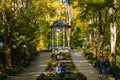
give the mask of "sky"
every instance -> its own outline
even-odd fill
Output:
[[[62,2],[66,5],[67,5],[67,0],[59,0]]]
[[[66,0],[60,0],[61,2],[63,2],[61,1],[66,2]]]

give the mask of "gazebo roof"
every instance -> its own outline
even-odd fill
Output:
[[[52,28],[57,27],[66,27],[70,28],[71,26],[64,21],[62,20],[58,20],[54,22],[53,25],[49,26]]]

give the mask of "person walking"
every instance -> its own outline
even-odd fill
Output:
[[[66,72],[67,70],[67,68],[64,62],[62,65],[62,72]]]
[[[104,62],[104,69],[105,73],[107,73],[108,75],[110,67],[110,63],[108,59],[107,58]]]
[[[100,77],[102,77],[103,65],[103,60],[101,58],[98,62],[98,68]]]

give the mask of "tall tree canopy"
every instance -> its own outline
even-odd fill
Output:
[[[53,24],[54,21],[59,20],[63,20],[70,24],[72,26],[71,33],[71,46],[73,46],[78,49],[84,46],[91,51],[95,50],[98,53],[100,53],[100,57],[104,57],[104,52],[107,45],[111,45],[110,49],[114,48],[114,50],[117,50],[111,53],[114,54],[116,53],[119,54],[120,48],[119,42],[120,32],[119,24],[120,20],[120,0],[1,0],[0,5],[0,40],[4,42],[3,50],[5,51],[6,57],[6,66],[11,66],[13,62],[13,64],[17,64],[19,62],[14,62],[15,60],[13,59],[20,59],[17,61],[22,61],[21,58],[23,55],[27,55],[24,57],[28,58],[31,57],[32,51],[37,50],[49,49],[49,47],[51,43],[51,31],[49,26]],[[115,22],[116,24],[116,41],[114,45],[116,46],[112,47],[112,45],[111,44],[115,42],[110,42],[110,40],[112,32],[110,32],[110,23],[112,23]],[[116,55],[111,55],[113,60],[111,61],[115,62],[114,58],[114,56],[116,60]],[[110,15],[109,11],[112,7],[112,14]],[[97,54],[94,55],[97,57]],[[13,56],[17,56],[16,58]],[[13,55],[12,56],[12,57],[9,56]]]

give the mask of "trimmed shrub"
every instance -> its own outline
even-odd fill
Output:
[[[51,58],[54,62],[55,61],[57,60],[57,56],[61,54],[63,55],[63,59],[59,59],[62,60],[71,60],[71,56],[69,52],[64,52],[66,53],[60,52],[58,53],[52,53]]]
[[[90,60],[94,59],[93,58],[93,53],[92,52],[88,52],[87,54],[87,58]]]
[[[95,68],[96,66],[97,68],[98,61],[95,57],[94,59],[93,57],[92,62]]]
[[[0,80],[6,80],[8,76],[6,75],[8,74],[0,74]]]
[[[56,74],[57,75],[48,76],[42,73],[41,75],[40,73],[40,77],[39,75],[36,80],[87,80],[87,77],[80,73],[74,73],[71,75],[67,76],[67,73],[62,73],[58,75]]]
[[[79,80],[87,80],[87,77],[81,73],[79,72],[75,74],[79,77]]]
[[[111,66],[110,69],[110,74],[113,74],[114,77],[120,78],[120,68],[117,66]]]
[[[15,68],[10,68],[3,70],[3,73],[9,75],[9,76],[13,76],[19,73],[24,69],[20,67],[13,67]]]
[[[83,49],[83,52],[86,57],[89,51],[87,49]]]
[[[63,79],[65,77],[65,73],[63,73],[65,72],[61,73],[60,72],[59,77]]]
[[[51,70],[51,68],[52,64],[50,63],[48,63],[46,70],[47,72],[47,70]]]
[[[0,64],[0,69],[3,69],[4,67],[4,65],[2,64]]]
[[[45,76],[44,72],[43,74],[42,72],[37,78],[36,80],[44,80]]]
[[[93,53],[88,51],[89,50],[84,50],[83,52],[85,56],[86,57],[90,60],[94,59],[93,58]]]

